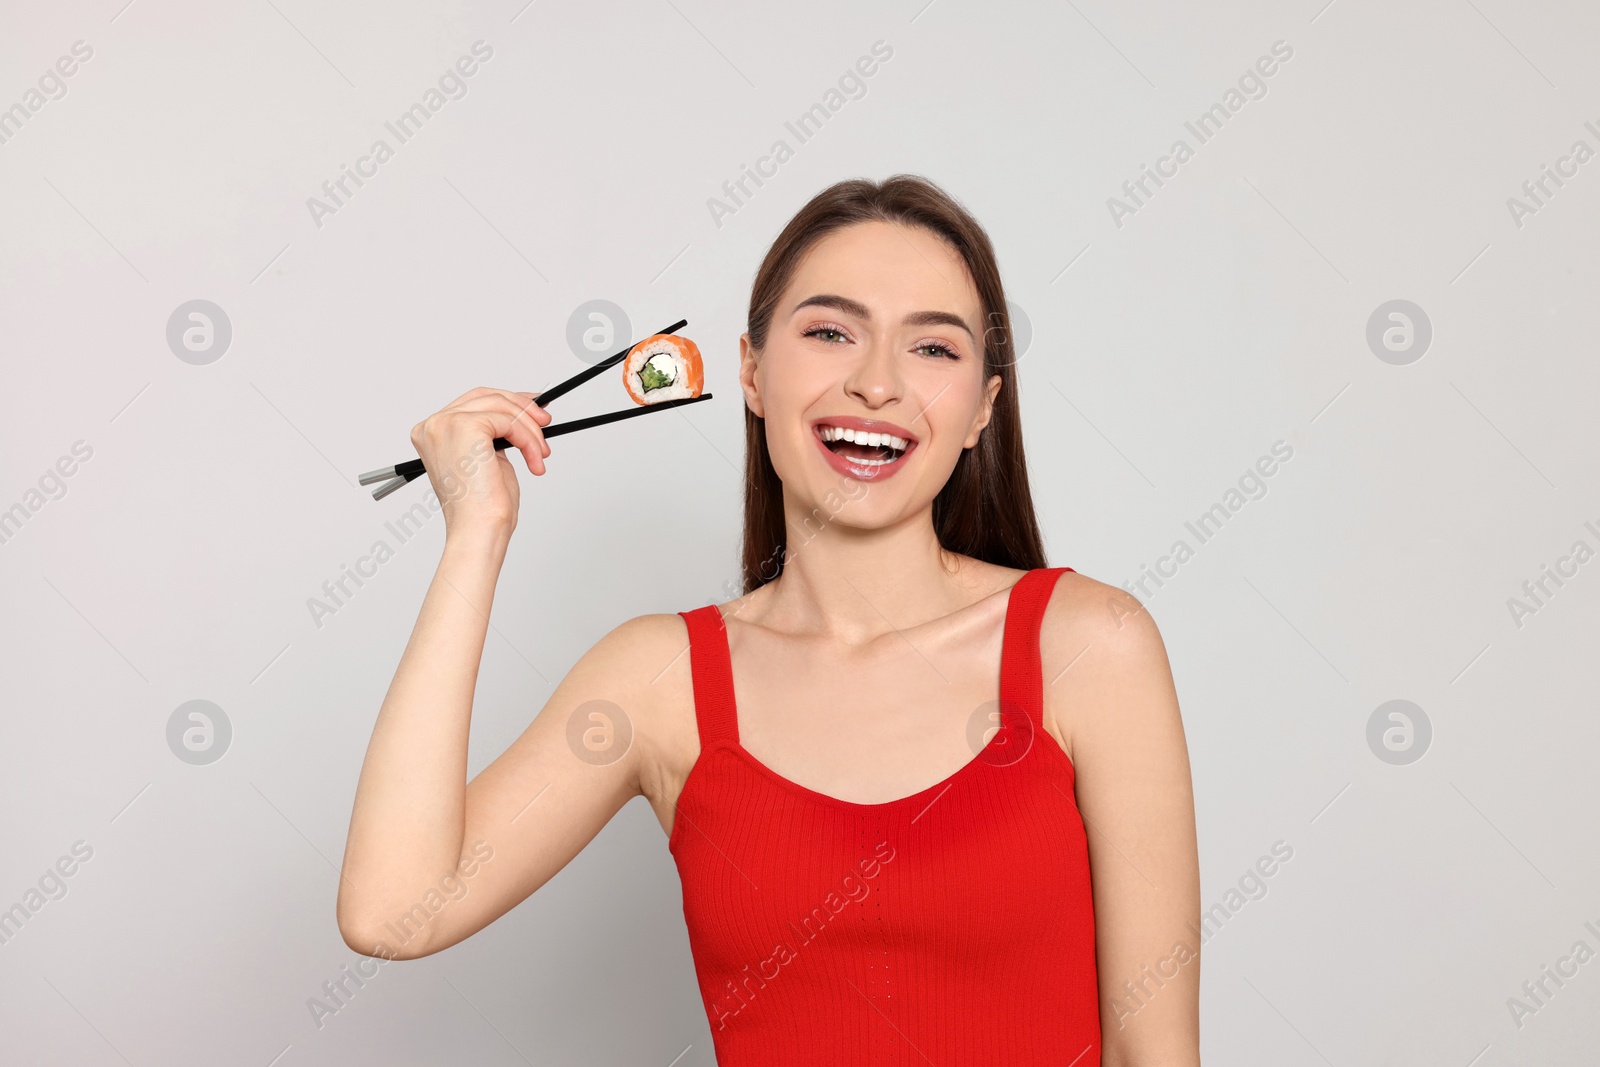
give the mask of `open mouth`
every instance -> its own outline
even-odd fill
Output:
[[[819,422],[813,429],[826,449],[853,464],[866,467],[886,466],[895,462],[915,447],[916,441],[884,433],[869,433]]]

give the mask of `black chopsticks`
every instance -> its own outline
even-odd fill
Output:
[[[704,393],[699,396],[660,402],[549,425],[542,430],[543,437],[548,438],[658,411],[712,399],[712,394]],[[384,482],[371,493],[375,500],[380,500],[425,473],[425,466],[420,457],[359,475],[360,485]],[[538,394],[534,403],[547,409],[548,403],[623,361],[635,346],[631,344],[619,352]],[[687,324],[687,320],[681,320],[657,333],[674,334]],[[509,447],[511,442],[498,436],[492,443],[497,450]]]

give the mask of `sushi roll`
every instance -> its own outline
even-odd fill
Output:
[[[657,334],[643,340],[632,348],[623,364],[625,382],[629,395],[637,404],[648,405],[670,400],[698,397],[703,389],[703,368],[701,355],[695,343],[687,338],[669,334]]]

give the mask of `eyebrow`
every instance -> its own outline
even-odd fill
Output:
[[[863,304],[850,298],[832,294],[818,294],[802,300],[792,309],[791,314],[807,306],[828,307],[871,322],[870,310]],[[947,325],[960,328],[966,332],[970,338],[975,338],[971,329],[960,316],[944,311],[929,310],[910,313],[902,320],[905,324],[914,326]]]

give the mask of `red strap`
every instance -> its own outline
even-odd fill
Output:
[[[1044,611],[1059,576],[1073,567],[1033,568],[1015,584],[1009,596],[1004,627],[1000,682],[1001,709],[1019,709],[1035,728],[1042,729],[1043,680],[1039,638]],[[687,622],[697,727],[702,749],[721,739],[739,741],[729,646],[723,618],[716,604],[708,604],[696,609],[678,612]]]
[[[729,646],[721,613],[716,604],[708,604],[699,608],[677,613],[685,618],[688,628],[696,719],[702,750],[708,749],[713,742],[724,738],[737,742],[738,738]]]
[[[1039,638],[1044,612],[1059,576],[1073,567],[1033,568],[1014,585],[1008,603],[1003,641],[1000,688],[1002,723],[1008,710],[1016,709],[1025,714],[1035,729],[1043,729],[1043,682]]]

